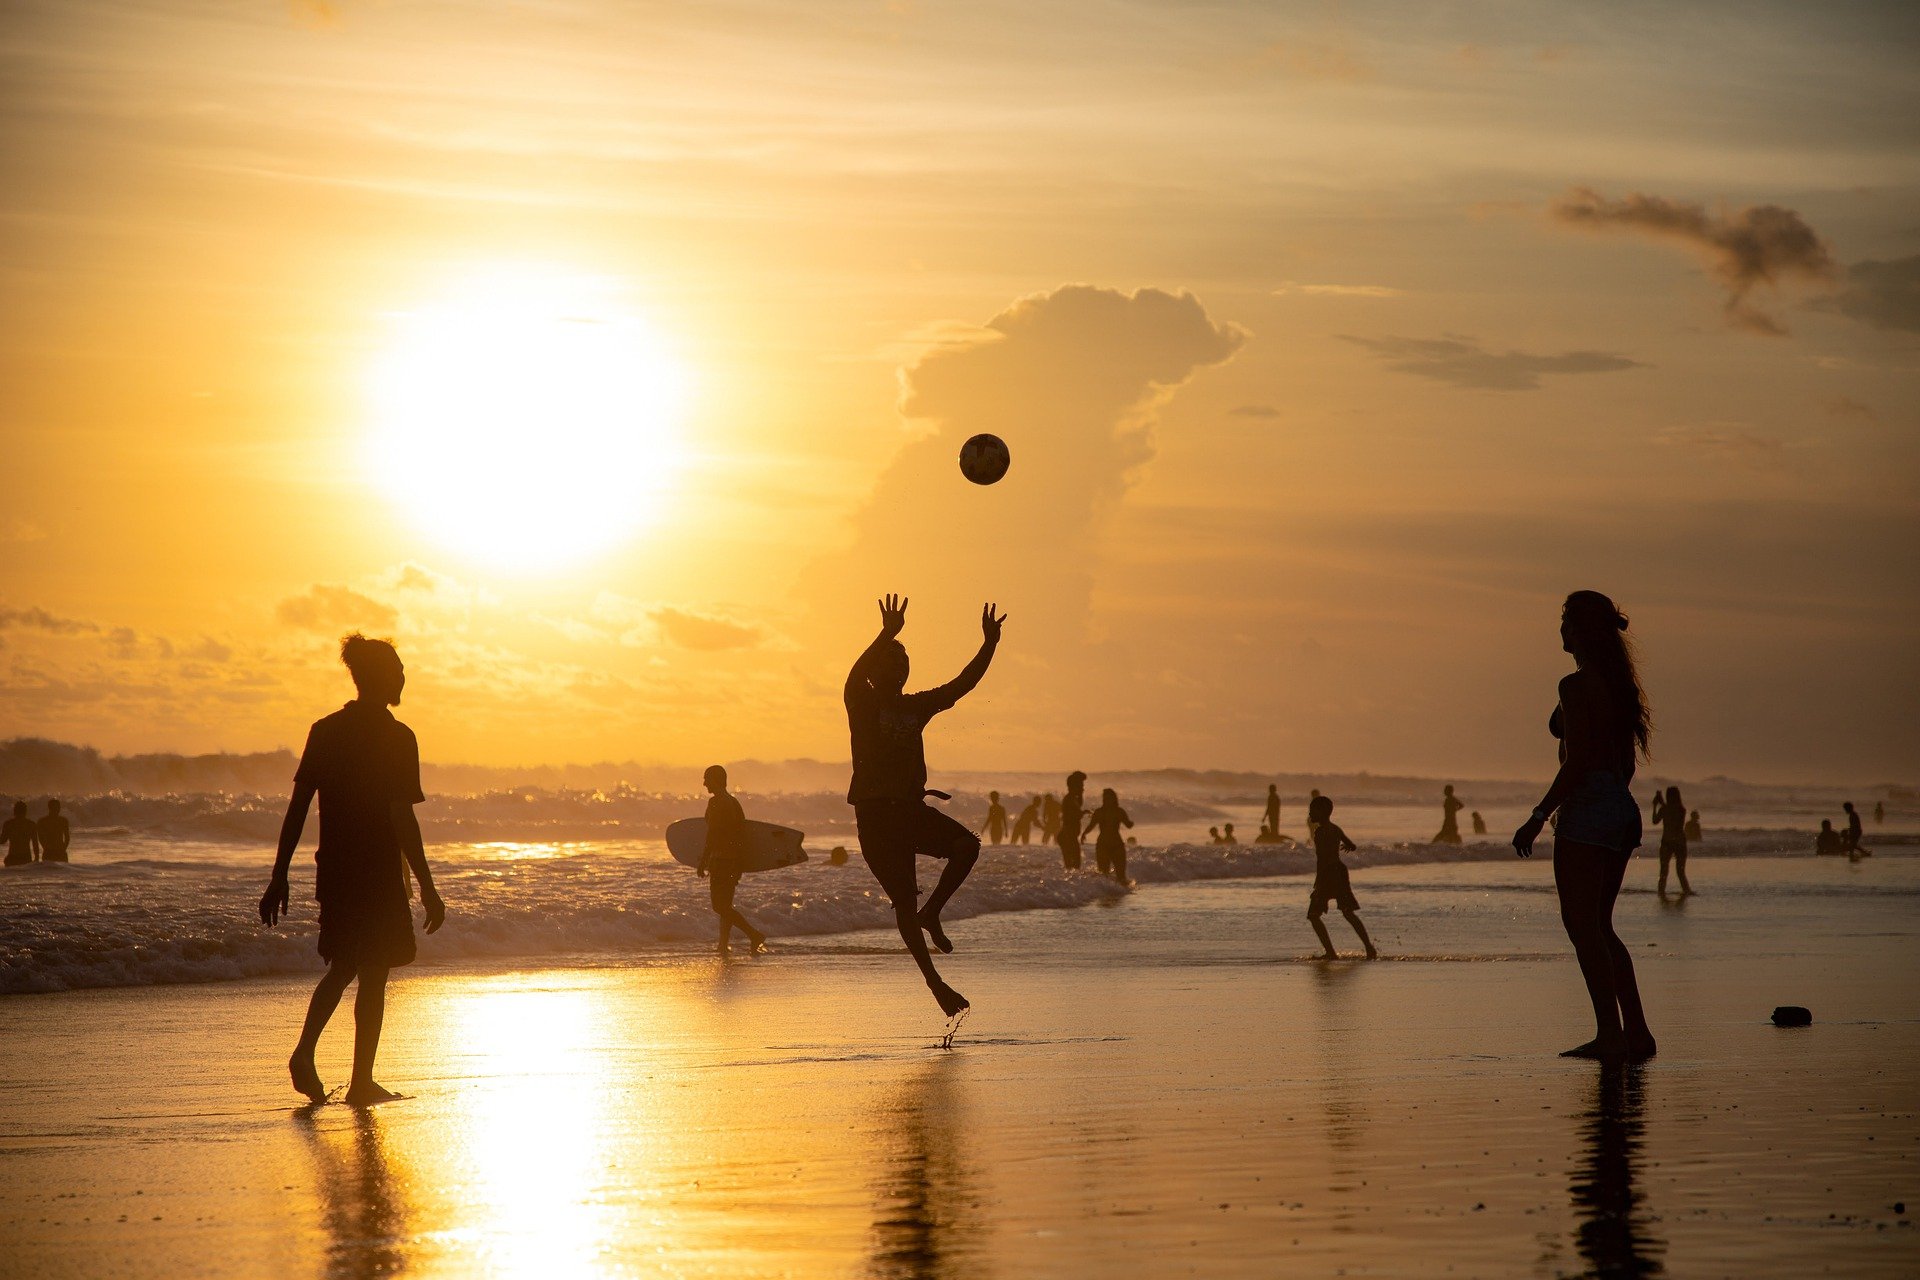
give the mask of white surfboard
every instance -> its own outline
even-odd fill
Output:
[[[742,869],[748,873],[779,869],[807,861],[808,856],[803,847],[804,834],[797,830],[763,822],[749,820],[746,824],[746,838]],[[707,831],[706,818],[700,817],[679,820],[666,827],[665,838],[669,851],[675,860],[689,866],[697,867],[704,853]]]

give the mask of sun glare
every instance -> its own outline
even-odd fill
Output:
[[[689,376],[666,344],[622,299],[619,287],[609,279],[545,268],[517,267],[475,273],[437,299],[395,315],[392,336],[371,370],[368,464],[380,487],[431,536],[458,552],[502,569],[546,569],[608,549],[656,519],[679,464]]]

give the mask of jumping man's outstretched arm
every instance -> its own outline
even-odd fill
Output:
[[[896,637],[904,627],[907,599],[890,593],[878,602],[882,620],[881,631],[856,660],[849,672],[843,693],[850,697],[867,684],[871,667],[878,651],[884,643]]]
[[[996,615],[994,605],[989,603],[983,606],[981,621],[983,640],[981,648],[956,677],[935,691],[947,705],[953,704],[975,688],[988,670],[1001,636],[1001,630],[1007,615]]]

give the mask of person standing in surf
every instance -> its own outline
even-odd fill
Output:
[[[738,800],[728,790],[728,776],[724,766],[716,765],[706,768],[702,783],[712,794],[705,813],[706,839],[697,874],[710,880],[710,905],[721,923],[717,949],[721,956],[729,955],[731,932],[736,927],[747,937],[754,955],[766,952],[766,938],[734,907],[734,896],[742,875],[747,834],[745,814]]]
[[[434,885],[413,806],[424,801],[416,736],[387,709],[400,703],[406,674],[392,644],[355,634],[344,638],[340,653],[354,680],[359,697],[312,725],[295,777],[270,882],[258,905],[261,922],[271,927],[290,911],[289,868],[314,797],[319,796],[321,831],[315,858],[315,896],[320,906],[318,950],[329,966],[313,992],[299,1041],[288,1063],[294,1087],[317,1105],[328,1098],[313,1059],[320,1036],[349,983],[358,981],[352,1073],[345,1101],[362,1107],[397,1097],[374,1081],[373,1068],[384,1020],[386,983],[391,969],[411,963],[416,953],[407,880],[409,866],[420,885],[427,933],[437,932],[445,920],[445,907]]]
[[[1126,874],[1126,844],[1120,828],[1132,828],[1134,824],[1127,812],[1120,806],[1116,792],[1108,787],[1102,791],[1102,804],[1088,814],[1082,836],[1098,830],[1096,845],[1096,863],[1102,874],[1110,873],[1117,882],[1124,886],[1129,884]]]
[[[48,799],[46,814],[38,821],[36,829],[43,862],[69,862],[68,852],[71,839],[71,829],[68,819],[62,814],[59,799]]]
[[[898,929],[942,1011],[950,1017],[969,1007],[969,1001],[942,980],[930,958],[928,940],[944,954],[953,950],[940,922],[941,911],[976,865],[980,839],[963,824],[927,805],[927,778],[923,733],[932,716],[950,708],[976,687],[992,663],[1005,619],[988,603],[981,613],[983,641],[978,653],[951,682],[908,695],[909,655],[897,637],[904,627],[908,600],[890,595],[880,601],[881,631],[851,667],[843,692],[850,730],[853,773],[847,800],[854,808],[862,856],[894,906]],[[947,864],[924,907],[919,907],[916,858],[937,857]]]
[[[1686,871],[1688,845],[1686,809],[1678,786],[1669,786],[1662,792],[1655,792],[1652,810],[1652,819],[1663,827],[1658,856],[1659,864],[1657,891],[1660,896],[1666,896],[1670,863],[1677,875],[1681,896],[1692,894]]]
[[[1061,802],[1057,840],[1066,870],[1078,870],[1082,864],[1081,832],[1085,808],[1084,787],[1086,776],[1084,772],[1076,771],[1067,776],[1065,794]]]
[[[1462,837],[1458,827],[1457,815],[1466,805],[1455,796],[1453,784],[1448,784],[1444,787],[1443,804],[1443,823],[1432,842],[1458,845],[1462,843]]]
[[[1015,819],[1010,838],[1011,843],[1022,845],[1030,845],[1032,841],[1033,829],[1038,822],[1042,799],[1036,794]]]
[[[1592,1040],[1564,1052],[1562,1056],[1637,1061],[1655,1056],[1656,1043],[1645,1018],[1631,954],[1613,928],[1612,913],[1633,850],[1642,842],[1641,812],[1629,789],[1638,759],[1647,753],[1651,716],[1636,671],[1627,631],[1628,620],[1605,594],[1579,590],[1565,599],[1560,627],[1563,648],[1574,657],[1576,671],[1562,679],[1548,729],[1559,742],[1559,770],[1545,795],[1512,838],[1517,855],[1528,858],[1548,819],[1558,812],[1553,851],[1553,870],[1563,923],[1574,948],[1593,1008],[1597,1032]]]
[[[1004,844],[1008,825],[1008,816],[997,791],[990,791],[989,796],[990,803],[981,834],[986,837],[986,843],[996,846]]]
[[[22,800],[14,803],[11,817],[0,828],[0,839],[4,839],[7,849],[4,866],[26,865],[36,861],[39,851],[39,842],[36,824],[28,815],[28,804]]]
[[[1281,800],[1276,784],[1270,784],[1265,801],[1263,813],[1263,826],[1276,836],[1279,832],[1281,813]]]

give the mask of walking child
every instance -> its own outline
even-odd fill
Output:
[[[1363,944],[1367,959],[1376,959],[1378,954],[1358,914],[1358,904],[1351,887],[1349,871],[1339,857],[1342,852],[1357,849],[1342,829],[1330,820],[1334,802],[1327,796],[1316,796],[1311,803],[1309,816],[1316,852],[1316,876],[1310,895],[1308,917],[1323,946],[1325,959],[1340,958],[1322,919],[1329,901],[1336,904]]]

